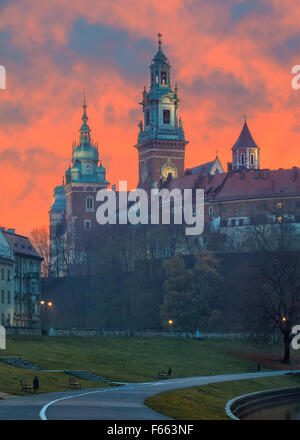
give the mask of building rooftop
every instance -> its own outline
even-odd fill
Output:
[[[40,259],[41,260],[43,259],[38,253],[31,243],[28,237],[27,237],[17,234],[10,232],[2,230],[2,232],[9,245],[14,253],[17,254],[29,256]]]

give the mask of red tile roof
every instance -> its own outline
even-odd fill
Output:
[[[170,189],[178,188],[182,190],[186,188],[202,188],[205,190],[206,200],[217,201],[248,199],[252,198],[275,197],[300,196],[300,169],[296,167],[290,169],[266,170],[257,170],[235,171],[231,173],[224,173],[211,176],[207,175],[204,176],[192,175],[185,176],[171,181],[167,187]]]

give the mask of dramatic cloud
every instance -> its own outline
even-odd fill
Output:
[[[246,113],[249,126],[261,149],[262,167],[290,167],[299,164],[299,149],[300,135],[298,111],[300,92],[291,88],[291,66],[300,63],[300,4],[291,0],[176,0],[162,2],[127,0],[85,0],[38,2],[34,0],[0,0],[0,64],[5,66],[7,73],[7,90],[0,90],[0,161],[2,174],[1,209],[1,225],[15,227],[20,233],[28,233],[33,227],[48,223],[48,211],[52,202],[53,188],[60,183],[71,158],[72,142],[77,139],[81,122],[83,89],[86,88],[89,120],[94,140],[99,140],[101,158],[107,170],[107,179],[113,184],[126,178],[133,189],[138,179],[138,161],[135,147],[138,131],[137,125],[142,116],[140,103],[144,86],[149,87],[149,66],[157,48],[157,32],[162,32],[163,50],[170,60],[172,85],[178,82],[179,96],[182,100],[180,110],[188,143],[186,159],[186,167],[211,160],[217,151],[224,164],[231,158],[230,148],[238,136]]]

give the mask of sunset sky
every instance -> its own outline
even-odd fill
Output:
[[[231,148],[239,134],[246,113],[248,125],[256,142],[261,148],[261,167],[269,168],[300,166],[300,91],[291,87],[291,70],[293,65],[300,64],[300,3],[293,0],[161,0],[74,0],[70,1],[54,0],[0,0],[0,64],[7,70],[7,90],[0,90],[0,127],[1,205],[0,226],[16,228],[17,233],[27,234],[35,227],[48,224],[48,212],[53,200],[53,188],[60,183],[71,158],[72,142],[78,139],[82,113],[83,88],[86,89],[89,122],[93,139],[99,141],[101,158],[107,170],[107,180],[112,184],[127,179],[131,188],[136,186],[138,179],[137,151],[133,146],[137,143],[138,123],[142,118],[141,99],[143,87],[149,87],[149,65],[157,50],[157,33],[162,32],[162,48],[172,67],[171,78],[172,86],[177,80],[179,96],[182,100],[180,111],[188,144],[186,152],[186,168],[214,159],[217,150],[224,167],[231,158]]]

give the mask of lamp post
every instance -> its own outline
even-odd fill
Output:
[[[48,333],[48,327],[49,322],[48,317],[48,310],[53,310],[53,307],[54,305],[52,301],[48,301],[42,300],[40,301],[41,309],[41,326],[42,334],[45,333],[49,334]]]
[[[171,319],[169,319],[168,322],[169,327],[169,331],[172,331],[172,327],[174,323],[175,322]]]

